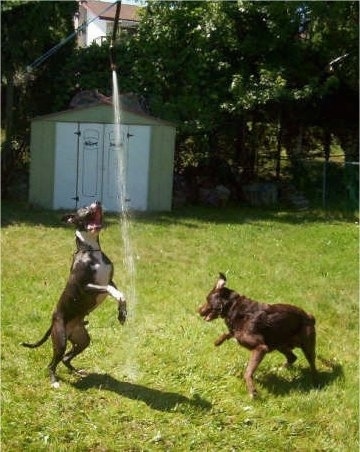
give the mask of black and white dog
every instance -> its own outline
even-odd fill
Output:
[[[116,287],[112,280],[113,276],[113,265],[106,255],[101,251],[99,240],[99,233],[103,226],[103,214],[101,202],[95,202],[89,206],[79,209],[76,213],[64,215],[63,221],[76,226],[76,243],[77,249],[74,255],[69,277],[65,288],[53,312],[51,326],[42,338],[34,344],[22,343],[24,347],[35,348],[41,346],[51,335],[53,346],[53,357],[48,367],[50,375],[51,385],[55,388],[60,387],[56,374],[56,368],[61,360],[70,370],[85,376],[84,371],[75,369],[71,364],[71,360],[83,351],[90,344],[90,337],[85,327],[87,323],[84,319],[88,314],[102,303],[109,293],[118,303],[118,320],[123,324],[127,316],[125,296]],[[66,348],[68,339],[72,344],[72,348],[66,353]]]

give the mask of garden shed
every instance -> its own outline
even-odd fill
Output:
[[[120,211],[120,169],[119,148],[115,139],[114,114],[111,102],[106,101],[34,118],[31,123],[31,156],[29,202],[50,209],[71,209],[89,204],[95,200],[101,201],[107,211]],[[133,103],[122,102],[121,121],[121,147],[125,155],[126,191],[125,197],[129,209],[139,211],[170,211],[172,203],[173,169],[175,138],[175,125],[148,115]]]

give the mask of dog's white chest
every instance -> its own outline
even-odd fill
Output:
[[[91,268],[94,273],[94,283],[100,285],[106,285],[110,282],[111,278],[112,269],[112,265],[105,261],[101,253],[99,253],[100,255],[96,262],[91,265]]]
[[[91,264],[91,269],[93,273],[93,278],[94,284],[101,286],[106,286],[110,283],[112,275],[112,264],[105,260],[103,254],[100,252],[96,254],[96,258],[95,262]],[[103,302],[107,295],[107,293],[101,293],[96,296],[96,306],[98,306]]]

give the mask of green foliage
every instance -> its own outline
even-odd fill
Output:
[[[249,177],[254,177],[256,149],[267,149],[269,157],[286,151],[293,163],[304,150],[300,150],[301,135],[320,127],[324,133],[317,135],[316,148],[326,147],[322,137],[330,136],[342,146],[347,160],[358,159],[358,33],[359,2],[299,2],[225,1],[221,2],[152,0],[143,8],[138,32],[134,34],[121,33],[115,49],[121,91],[134,93],[146,98],[153,115],[175,122],[177,126],[177,162],[196,163],[204,157],[223,156],[240,166],[244,174],[249,170]],[[81,90],[97,89],[108,96],[111,92],[111,77],[107,42],[101,47],[94,45],[84,49],[74,49],[74,42],[67,44],[28,77],[25,67],[72,31],[72,20],[76,2],[1,2],[3,15],[2,40],[3,79],[6,93],[10,93],[14,82],[16,104],[6,109],[2,124],[12,137],[11,111],[17,134],[27,128],[31,117],[67,107],[74,94]],[[33,23],[46,23],[46,27],[34,27]]]
[[[36,59],[69,34],[72,30],[72,19],[76,9],[76,2],[72,1],[63,2],[59,1],[46,2],[40,1],[7,1],[1,2],[2,22],[1,32],[2,48],[2,73],[7,77],[13,76],[16,71],[23,71]],[[51,70],[52,64],[50,63],[46,70]],[[35,25],[46,24],[46,26],[37,26]]]
[[[220,42],[216,42],[219,33],[213,20],[220,11],[220,5],[209,2],[177,2],[173,4],[165,2],[151,2],[147,12],[142,19],[136,41],[138,45],[138,57],[135,63],[135,70],[139,75],[141,82],[139,88],[143,93],[148,95],[154,113],[172,120],[179,122],[180,129],[184,128],[187,132],[208,131],[215,127],[215,117],[219,110],[220,99],[226,89],[226,84],[223,79],[226,74],[226,65],[219,58],[219,49],[224,41],[223,36]]]
[[[317,124],[326,116],[326,126],[336,135],[338,127],[335,110],[340,107],[346,120],[342,121],[342,127],[350,129],[357,120],[357,115],[349,106],[351,101],[344,89],[345,85],[356,94],[358,90],[356,79],[358,55],[357,30],[358,5],[354,2],[317,3],[311,2],[173,2],[151,1],[141,21],[139,33],[135,40],[138,46],[134,69],[140,78],[135,90],[147,94],[155,114],[179,122],[180,142],[190,136],[201,146],[200,134],[218,135],[224,127],[233,140],[238,139],[235,130],[240,129],[243,121],[252,121],[253,114],[263,121],[278,124],[280,112],[283,112],[283,126],[291,133],[292,122],[313,125]],[[242,137],[241,153],[250,152],[251,142],[260,139],[248,133],[248,138]],[[329,63],[341,55],[347,55],[342,61],[329,68]],[[350,84],[344,74],[350,74]],[[334,110],[328,114],[330,104]]]
[[[23,180],[27,172],[29,157],[30,129],[30,121],[32,117],[53,111],[57,94],[62,88],[54,83],[56,76],[62,69],[65,60],[71,52],[74,44],[70,42],[56,52],[56,56],[45,61],[40,68],[33,70],[30,65],[37,59],[52,48],[73,31],[72,17],[77,7],[76,1],[25,1],[2,1],[1,6],[1,16],[2,21],[1,34],[2,50],[1,54],[2,76],[2,93],[4,112],[1,118],[1,125],[5,132],[2,155],[2,193],[7,195],[7,190],[11,191],[11,186],[19,179]]]
[[[108,299],[89,316],[90,347],[73,362],[90,373],[88,377],[78,379],[59,364],[60,390],[51,390],[46,370],[52,351],[49,341],[36,351],[19,347],[20,341],[38,339],[50,323],[51,311],[63,288],[68,274],[74,243],[73,231],[60,225],[58,212],[27,210],[25,206],[4,203],[2,211],[2,361],[2,451],[59,451],[231,451],[358,451],[358,322],[358,224],[325,216],[315,211],[296,213],[290,211],[190,208],[171,213],[132,217],[130,230],[136,265],[136,303],[129,304],[130,319],[123,327],[117,323],[114,300]],[[242,377],[249,353],[230,340],[219,348],[213,346],[214,339],[227,329],[222,320],[205,323],[195,311],[213,285],[219,271],[227,272],[230,287],[256,299],[269,302],[287,302],[295,304],[314,314],[317,322],[317,347],[320,388],[312,388],[305,357],[297,350],[298,360],[292,369],[282,369],[283,357],[275,351],[266,357],[255,375],[260,395],[259,400],[250,401]],[[102,233],[102,247],[115,263],[115,282],[126,293],[123,253],[118,217],[107,215],[108,226]]]
[[[250,75],[249,79],[246,84],[244,78],[240,75],[234,75],[231,87],[231,91],[235,100],[234,104],[228,108],[233,111],[240,110],[252,110],[255,105],[265,105],[275,99],[279,100],[285,97],[284,93],[286,84],[286,80],[279,74],[274,73],[265,69],[260,69],[258,76]],[[250,84],[251,89],[247,89]]]
[[[99,90],[102,94],[111,96],[111,76],[109,60],[109,53],[107,45],[101,46],[94,44],[88,47],[74,50],[71,55],[66,61],[63,69],[55,78],[57,85],[62,87],[62,91],[58,91],[54,103],[54,111],[62,110],[67,108],[73,96],[78,92],[84,90]]]

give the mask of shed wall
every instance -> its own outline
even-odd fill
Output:
[[[173,173],[175,130],[173,127],[153,126],[153,130],[151,144],[151,155],[149,171],[151,176],[149,177],[148,208],[151,211],[170,211],[172,206]]]
[[[29,201],[45,208],[51,209],[53,205],[54,184],[55,148],[55,123],[39,122],[31,123],[31,151],[30,174],[30,180]]]

